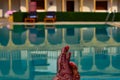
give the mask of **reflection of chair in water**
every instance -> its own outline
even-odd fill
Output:
[[[55,32],[55,28],[47,28],[48,33],[48,37],[47,38],[49,43],[54,44],[56,44],[58,41],[59,40],[57,34]],[[57,39],[58,39],[58,40],[57,41]]]
[[[29,39],[31,43],[31,44],[35,44],[38,45],[44,42],[45,36],[45,30],[43,28],[39,29],[35,28],[30,28],[29,31]]]
[[[76,44],[80,43],[80,30],[75,28],[73,28],[69,27],[71,28],[66,28],[66,30],[65,39],[66,43],[71,44]]]
[[[35,28],[35,25],[25,25],[25,28]]]
[[[46,22],[50,21],[55,22],[56,21],[56,17],[55,12],[47,12],[47,14],[44,19],[44,22]]]
[[[55,29],[53,28],[47,28],[49,34],[54,34],[55,33]]]
[[[62,29],[60,28],[53,28],[55,27],[51,28],[47,27],[49,28],[46,28],[48,33],[47,39],[50,44],[61,44],[62,42]]]
[[[38,29],[37,32],[37,37],[39,37],[44,38],[45,36],[45,30],[43,29]]]
[[[67,28],[66,32],[68,36],[74,36],[75,33],[74,28]]]
[[[54,34],[55,32],[55,25],[45,25],[45,27],[47,30],[49,34]]]
[[[56,26],[54,25],[43,25],[47,28],[54,28]]]

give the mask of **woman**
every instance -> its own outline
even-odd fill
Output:
[[[58,69],[57,74],[55,78],[52,80],[73,80],[73,78],[74,77],[73,74],[76,73],[74,69],[74,65],[71,65],[70,60],[71,53],[69,51],[68,53],[69,47],[70,46],[65,46],[64,49],[63,47],[60,55],[58,59],[57,66]],[[79,79],[74,79],[74,80],[78,80]],[[77,67],[77,66],[76,65],[76,67]]]

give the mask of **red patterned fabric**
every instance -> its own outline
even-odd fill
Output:
[[[80,80],[80,77],[77,66],[75,63],[70,61],[69,64],[73,72],[72,80]]]
[[[57,74],[54,78],[53,80],[79,80],[80,79],[79,75],[73,75],[72,67],[70,67],[75,65],[77,69],[77,66],[74,64],[72,63],[74,62],[70,62],[70,58],[71,54],[72,53],[68,52],[69,48],[69,46],[64,46],[66,47],[62,48],[61,53],[58,59],[57,66],[58,69]],[[79,73],[78,72],[78,74],[79,74]]]

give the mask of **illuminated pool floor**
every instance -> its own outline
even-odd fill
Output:
[[[108,25],[50,25],[46,27],[47,26],[41,25],[36,25],[35,28],[25,28],[26,25],[13,25],[15,29],[11,30],[10,30],[6,27],[0,28],[0,80],[52,80],[56,73],[57,68],[56,63],[62,47],[66,45],[70,45],[70,52],[72,52],[71,61],[74,61],[78,66],[79,71],[81,76],[81,80],[120,80],[120,62],[119,64],[120,58],[120,36],[119,38],[120,32],[120,28],[112,27]],[[30,24],[29,27],[31,27]]]

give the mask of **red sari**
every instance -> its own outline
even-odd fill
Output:
[[[76,65],[74,62],[69,62],[69,64],[71,68],[73,73],[72,80],[80,80],[80,77],[77,66]]]
[[[58,59],[57,66],[58,69],[57,74],[54,78],[53,80],[80,80],[78,79],[73,79],[74,75],[73,77],[73,73],[70,65],[69,65],[71,53],[69,51],[68,53],[69,47],[70,46],[65,46],[62,50],[60,55]]]

